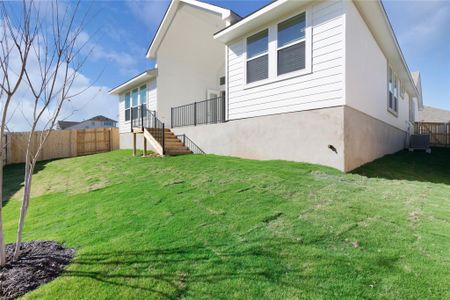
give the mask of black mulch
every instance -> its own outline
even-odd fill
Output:
[[[7,262],[6,266],[0,269],[0,299],[11,299],[16,298],[58,277],[63,271],[65,266],[69,264],[74,256],[75,250],[66,248],[54,241],[33,241],[22,243],[21,250],[21,255],[17,261],[12,261],[15,244],[11,244],[7,245]]]

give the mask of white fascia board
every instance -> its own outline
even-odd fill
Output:
[[[156,78],[157,74],[157,69],[153,69],[144,72],[138,75],[124,83],[114,88],[107,93],[110,95],[119,95],[124,92],[130,89],[148,81],[154,78]]]
[[[254,31],[263,26],[271,22],[275,19],[293,13],[291,12],[306,6],[304,5],[312,0],[299,0],[295,1],[287,0],[280,0],[273,2],[248,16],[236,23],[218,32],[214,36],[214,38],[226,44],[233,40],[250,32]]]

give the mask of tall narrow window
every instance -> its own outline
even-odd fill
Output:
[[[398,113],[398,100],[399,92],[398,83],[398,79],[396,75],[390,67],[388,67],[388,110],[394,113]]]
[[[250,83],[268,78],[268,31],[267,29],[247,38],[247,83]]]
[[[125,121],[129,121],[130,119],[130,94],[128,93],[126,94],[125,95]]]
[[[147,96],[147,87],[148,86],[144,85],[140,87],[140,92],[139,90],[140,96],[140,102],[142,106],[143,111],[142,112],[142,113],[145,118],[146,114]]]
[[[277,38],[278,42],[277,59],[277,71],[278,75],[300,70],[305,68],[305,13],[293,17],[283,22],[278,24],[278,33]]]
[[[138,89],[136,89],[131,92],[131,101],[132,103],[131,116],[134,120],[135,119],[138,117],[138,107],[139,103],[138,98]]]

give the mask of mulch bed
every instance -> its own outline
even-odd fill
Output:
[[[7,253],[7,262],[6,266],[0,269],[0,299],[13,299],[23,295],[29,291],[58,277],[63,271],[65,266],[70,263],[75,253],[74,249],[65,248],[61,245],[54,241],[33,241],[22,243],[21,250],[21,255],[17,261],[12,261],[15,244],[8,244],[6,249]]]

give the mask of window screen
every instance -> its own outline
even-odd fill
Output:
[[[301,42],[301,43],[290,46],[282,49],[278,51],[278,75],[284,74],[290,72],[303,69],[305,68],[305,42]]]
[[[249,83],[268,78],[268,56],[267,54],[265,55],[248,61],[247,64],[247,83]]]

